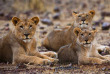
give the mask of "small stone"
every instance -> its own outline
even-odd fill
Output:
[[[93,25],[98,26],[102,23],[102,20],[97,20],[99,21],[95,21],[93,24]]]
[[[110,12],[101,12],[101,16],[110,16]]]
[[[102,25],[102,30],[108,30],[110,27],[110,23],[106,22],[105,21]]]
[[[56,13],[53,17],[53,19],[59,19],[60,17],[60,13]]]
[[[62,3],[61,0],[55,0],[56,3],[61,4]]]
[[[83,70],[80,70],[80,73],[83,73]]]
[[[54,10],[54,12],[60,12],[60,8],[59,7],[55,7]]]
[[[85,3],[81,3],[81,7],[83,8],[87,8],[87,4]]]
[[[43,35],[47,34],[47,31],[43,31],[41,32]]]
[[[4,13],[2,12],[0,12],[0,16],[4,16]]]
[[[94,26],[91,28],[94,30],[96,30],[96,27]]]
[[[7,13],[9,14],[5,14],[5,18],[8,20],[11,20],[13,16],[13,13]]]
[[[31,16],[30,15],[32,11],[30,9],[29,11],[25,11],[24,14],[26,14],[27,16]]]
[[[18,64],[16,68],[26,68],[28,67],[24,64]]]
[[[9,29],[9,27],[5,27],[5,30],[8,31]]]
[[[40,27],[40,29],[44,29],[44,27]]]
[[[105,9],[105,5],[103,5],[105,4],[101,5],[97,8],[100,10],[101,10]]]
[[[44,24],[51,25],[53,25],[52,21],[49,19],[43,19],[40,21]]]
[[[66,25],[70,26],[73,24],[69,23]]]
[[[6,24],[5,25],[5,26],[9,26],[9,23],[8,23]]]
[[[106,67],[104,67],[103,66],[102,71],[105,71],[106,69]]]

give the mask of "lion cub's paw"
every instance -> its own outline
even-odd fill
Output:
[[[47,59],[43,59],[43,65],[50,65],[52,62],[51,61]]]
[[[57,59],[53,59],[53,58],[49,60],[53,63],[56,63],[60,60]]]
[[[100,62],[102,62],[102,64],[105,64],[110,63],[110,61],[108,60],[104,60]]]
[[[51,61],[47,59],[42,59],[44,60],[36,60],[40,62],[36,62],[37,65],[50,65],[52,62]]]
[[[58,56],[56,52],[54,52],[50,51],[50,57],[53,58],[58,58]]]

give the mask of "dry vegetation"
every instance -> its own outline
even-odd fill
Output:
[[[49,32],[53,29],[60,28],[67,26],[70,26],[73,22],[72,11],[75,10],[80,12],[84,12],[88,11],[92,9],[96,11],[96,14],[93,20],[93,28],[98,28],[99,32],[97,35],[97,41],[101,44],[110,46],[110,1],[108,0],[0,0],[0,37],[4,36],[5,34],[9,32],[10,28],[8,27],[12,25],[11,20],[12,17],[15,16],[22,17],[27,17],[29,18],[33,16],[39,16],[40,20],[37,31],[35,32],[37,33],[36,38],[38,41],[38,47],[39,51],[48,51],[43,47],[41,47],[41,42],[43,39],[47,34]],[[20,65],[14,66],[10,64],[8,64],[0,63],[0,74],[7,73],[45,73],[66,73],[70,74],[75,73],[95,73],[99,74],[104,73],[110,73],[110,68],[109,64],[101,65],[73,65],[69,64],[65,65],[58,64],[49,66],[40,66],[24,65]],[[101,53],[104,54],[106,53]]]

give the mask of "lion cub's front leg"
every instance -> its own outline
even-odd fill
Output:
[[[32,63],[36,65],[44,65],[52,63],[51,62],[51,61],[47,59],[43,59],[36,56],[32,56],[27,54],[26,53],[22,47],[13,47],[13,64],[24,63]]]
[[[34,55],[41,58],[50,60],[52,62],[56,62],[54,63],[58,62],[58,59],[53,58],[49,57],[46,55],[42,54],[39,52],[34,52]]]
[[[48,52],[47,53],[45,53],[47,55],[41,54],[40,52],[36,51],[36,41],[34,40],[31,45],[33,45],[31,47],[30,53],[31,55],[36,56],[44,59],[47,59],[50,60],[51,62],[58,62],[58,59],[54,59],[54,58],[48,57],[50,53],[51,54],[52,53],[52,54],[54,54],[51,52],[51,53]],[[47,56],[48,55],[48,56]]]
[[[31,63],[37,65],[44,65],[51,64],[51,61],[47,59],[43,59],[35,56],[31,56],[25,55],[21,54],[23,55],[19,55],[19,58],[15,57],[14,59],[13,57],[13,64],[24,63]]]

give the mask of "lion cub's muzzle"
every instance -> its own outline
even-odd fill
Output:
[[[28,36],[31,34],[28,33],[23,34],[25,35],[26,39],[30,39],[29,38]]]
[[[91,43],[91,42],[87,40],[85,40],[83,44],[86,45],[92,44]]]
[[[83,25],[84,23],[85,25],[85,20],[87,19],[83,19],[81,20]]]

